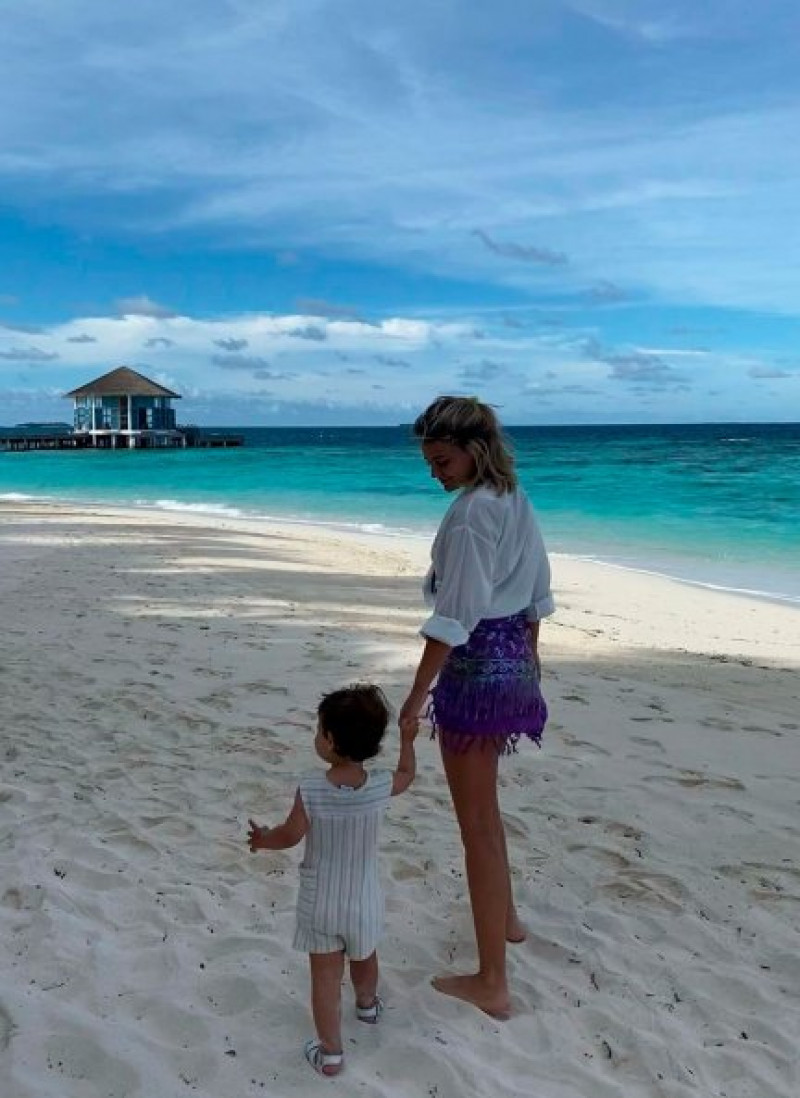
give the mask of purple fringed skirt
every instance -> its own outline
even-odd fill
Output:
[[[452,649],[432,690],[428,716],[444,750],[462,753],[474,746],[492,748],[500,755],[515,752],[517,743],[523,735],[539,745],[547,716],[547,708],[541,693],[536,668],[533,661],[526,613],[522,611],[509,617],[480,620],[465,644]]]

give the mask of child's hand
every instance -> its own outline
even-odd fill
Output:
[[[250,852],[256,852],[262,849],[267,849],[264,839],[269,830],[268,828],[263,828],[258,825],[251,819],[249,821],[248,843]]]

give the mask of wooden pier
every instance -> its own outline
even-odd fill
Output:
[[[146,431],[137,432],[133,447],[130,446],[130,436],[120,432],[97,433],[65,431],[35,431],[30,428],[19,427],[10,429],[0,428],[0,451],[13,452],[48,450],[110,449],[221,448],[244,446],[244,437],[235,433],[194,428],[178,428],[167,436],[163,433],[149,437]]]

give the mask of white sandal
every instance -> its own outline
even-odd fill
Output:
[[[343,1067],[343,1053],[329,1053],[324,1051],[319,1040],[310,1039],[304,1047],[305,1058],[318,1074],[328,1077],[336,1076]]]
[[[356,1015],[358,1020],[364,1023],[373,1025],[377,1024],[384,1010],[384,1001],[377,995],[372,1004],[367,1007],[360,1007],[356,1004]]]

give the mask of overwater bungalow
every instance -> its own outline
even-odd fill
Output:
[[[229,431],[177,425],[171,401],[181,396],[128,367],[120,367],[66,394],[74,403],[74,425],[58,423],[24,423],[12,428],[0,428],[0,451],[24,451],[49,449],[203,447],[237,447],[244,444],[244,436]]]
[[[88,446],[114,448],[166,447],[187,445],[185,434],[176,428],[176,414],[171,405],[171,400],[180,399],[180,395],[156,383],[129,367],[120,367],[65,394],[74,401],[74,435]]]

